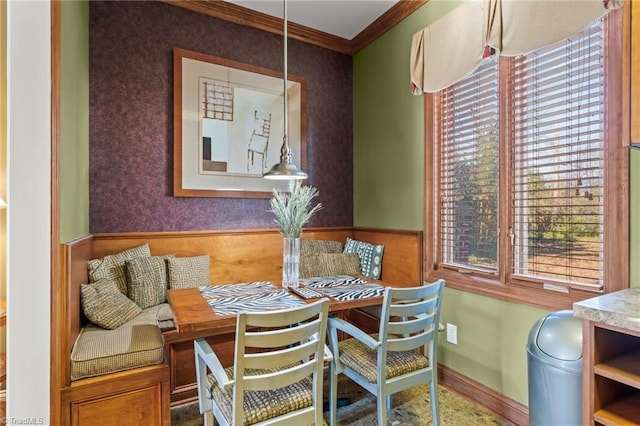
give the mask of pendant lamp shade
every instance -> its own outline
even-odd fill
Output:
[[[284,77],[284,89],[283,93],[284,103],[284,135],[281,150],[280,162],[276,164],[267,172],[262,177],[268,179],[289,180],[299,180],[308,178],[307,174],[299,169],[292,161],[292,153],[288,143],[288,139],[287,135],[288,129],[288,102],[287,79],[287,0],[284,0]]]
[[[270,170],[262,176],[267,179],[280,180],[300,180],[305,179],[309,176],[305,172],[301,171],[296,165],[288,161],[281,161],[273,166]]]

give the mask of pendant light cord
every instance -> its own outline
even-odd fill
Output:
[[[276,164],[267,172],[263,174],[263,178],[270,179],[293,180],[307,179],[308,175],[297,167],[293,162],[293,154],[288,143],[288,83],[287,79],[288,73],[288,54],[287,50],[288,38],[288,23],[287,0],[283,0],[284,10],[284,15],[283,19],[284,27],[284,39],[283,43],[284,49],[284,72],[283,79],[284,85],[283,89],[284,103],[284,118],[283,122],[284,124],[283,141],[281,151],[280,162]]]
[[[283,89],[284,103],[284,122],[283,143],[281,151],[281,161],[292,162],[292,154],[289,147],[288,140],[288,100],[287,85],[288,63],[287,44],[288,46],[288,13],[287,0],[283,0],[284,16],[284,58],[284,79],[283,77],[284,85]]]

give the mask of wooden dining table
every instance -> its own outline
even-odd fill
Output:
[[[284,290],[278,285],[266,282],[230,284],[194,288],[174,289],[168,290],[168,300],[173,312],[174,325],[178,334],[198,334],[204,332],[210,333],[218,330],[234,328],[236,320],[235,310],[251,310],[251,300],[264,304],[266,299],[273,298],[273,309],[278,309],[278,297],[287,302],[308,303],[319,299],[305,299],[292,292]],[[321,296],[329,299],[329,312],[337,313],[357,308],[380,305],[383,299],[382,294],[385,286],[383,282],[361,276],[354,276],[355,283],[348,282],[331,285],[331,278],[323,277],[324,283],[314,286],[320,279],[313,282],[302,280],[316,290],[327,292]],[[357,290],[364,287],[366,292],[354,291],[352,295],[347,292],[352,289]],[[243,304],[243,308],[234,309],[235,302]],[[264,310],[264,305],[256,305],[255,310]],[[215,293],[222,293],[218,297]]]

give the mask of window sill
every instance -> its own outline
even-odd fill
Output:
[[[497,279],[493,279],[445,270],[433,271],[426,279],[430,282],[441,278],[445,280],[445,287],[516,303],[554,311],[574,308],[572,303],[601,295],[600,294],[576,290],[571,290],[567,293],[543,289],[537,286],[511,285],[500,283]]]

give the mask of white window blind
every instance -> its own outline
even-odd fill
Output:
[[[498,247],[497,243],[498,227],[498,174],[499,140],[498,101],[499,88],[498,79],[498,58],[493,58],[485,62],[468,77],[440,92],[438,122],[441,143],[439,192],[440,196],[440,207],[441,257],[443,263],[457,267],[479,269],[494,273],[497,269]]]
[[[603,285],[603,192],[604,106],[603,33],[602,22],[598,21],[584,31],[569,39],[515,58],[510,79],[513,84],[512,108],[513,112],[512,184],[513,208],[512,242],[513,246],[513,274],[533,281],[579,288],[601,289]]]

